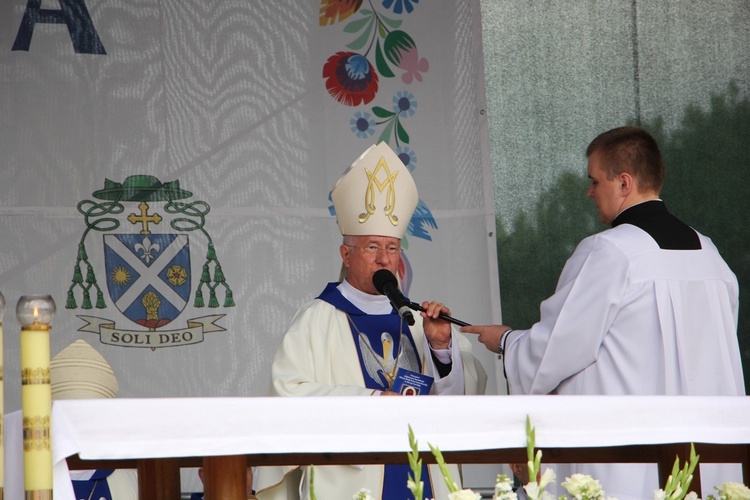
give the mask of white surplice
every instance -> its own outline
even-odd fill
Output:
[[[709,238],[699,234],[702,250],[664,250],[644,231],[630,224],[623,224],[582,240],[564,267],[554,294],[542,303],[540,321],[527,330],[518,330],[509,334],[505,346],[505,369],[511,394],[640,395],[712,395],[745,396],[745,391],[737,337],[738,305],[738,285],[736,277],[728,267]],[[639,499],[652,498],[657,482],[655,467],[636,465],[597,465],[558,466],[558,485],[569,472],[589,473],[601,482],[608,496]],[[703,466],[701,470],[705,495],[717,484],[712,481],[740,481],[735,467]]]

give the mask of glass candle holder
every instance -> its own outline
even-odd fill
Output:
[[[24,295],[19,300],[16,307],[16,316],[23,329],[36,325],[50,327],[53,318],[56,312],[56,307],[53,298],[49,295]]]

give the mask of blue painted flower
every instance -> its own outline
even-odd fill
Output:
[[[363,112],[359,111],[354,114],[354,118],[350,119],[351,131],[361,138],[366,139],[372,136],[375,131],[376,122],[368,112]]]
[[[418,105],[417,100],[414,100],[414,95],[407,91],[400,91],[392,98],[395,105],[393,108],[395,112],[402,115],[413,116]]]
[[[335,209],[332,202],[332,191],[329,191],[328,198],[329,203],[330,201],[330,206],[329,204],[328,208],[330,215],[335,217],[336,213],[335,214]]]
[[[411,4],[418,4],[420,0],[383,0],[382,4],[384,8],[389,9],[393,8],[393,12],[396,14],[401,14],[405,8],[407,13],[411,13],[415,7]]]
[[[428,241],[432,240],[431,236],[429,233],[430,228],[434,229],[438,229],[437,224],[428,206],[420,199],[407,228],[407,233],[413,236],[424,239]]]
[[[406,146],[399,146],[396,151],[397,155],[408,169],[411,172],[413,172],[415,168],[417,160],[416,156],[413,150]]]

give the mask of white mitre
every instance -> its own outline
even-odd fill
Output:
[[[403,238],[418,202],[418,194],[416,185],[408,169],[386,142],[369,147],[342,175],[333,188],[331,195],[341,235],[373,235]]]
[[[55,356],[50,363],[50,378],[52,396],[53,400],[78,399],[114,398],[119,389],[119,385],[112,369],[103,356],[84,340],[79,339],[69,345]]]

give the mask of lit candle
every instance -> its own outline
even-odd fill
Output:
[[[4,443],[3,439],[4,423],[4,382],[3,369],[4,365],[3,360],[3,319],[6,308],[6,302],[2,293],[0,293],[0,500],[4,499]]]
[[[48,295],[30,295],[20,297],[16,309],[17,318],[21,326],[21,365],[24,465],[25,500],[51,500],[53,483],[50,425],[51,420],[50,351],[49,331],[52,318],[56,311],[54,300]]]

